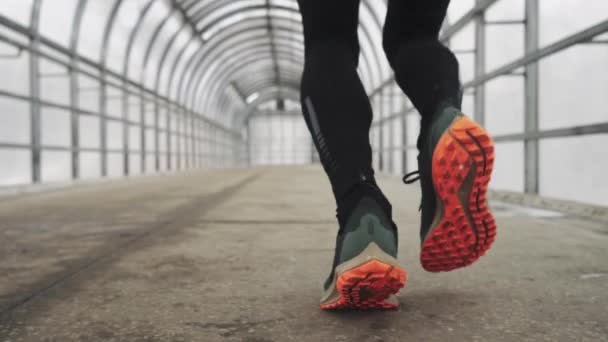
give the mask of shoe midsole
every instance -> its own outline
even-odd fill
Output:
[[[321,304],[325,304],[332,303],[339,300],[341,296],[336,285],[337,280],[341,275],[366,263],[372,260],[376,260],[395,267],[400,267],[398,260],[385,252],[375,243],[371,242],[366,248],[365,250],[355,257],[337,266],[334,273],[334,276],[330,285],[324,292],[321,299]]]

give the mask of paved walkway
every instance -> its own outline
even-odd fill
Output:
[[[401,259],[410,277],[407,287],[400,294],[401,310],[390,312],[325,313],[317,309],[321,283],[329,269],[336,229],[333,204],[327,182],[317,167],[222,170],[134,179],[0,200],[0,342],[33,341],[235,341],[258,342],[307,341],[608,341],[608,228],[605,223],[585,221],[551,212],[539,211],[493,203],[499,225],[498,240],[491,252],[471,268],[440,275],[425,273],[418,263],[418,186],[403,186],[396,177],[379,180],[394,204],[397,222],[401,228]]]

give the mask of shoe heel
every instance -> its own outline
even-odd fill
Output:
[[[398,302],[389,298],[406,285],[407,275],[404,269],[400,267],[395,259],[381,251],[379,247],[372,243],[364,252],[352,260],[341,265],[336,268],[337,279],[333,285],[333,300],[327,300],[321,303],[320,307],[324,310],[347,309],[359,309],[363,310],[374,309],[394,309],[398,307]]]

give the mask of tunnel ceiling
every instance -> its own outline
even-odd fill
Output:
[[[182,13],[200,41],[202,46],[193,55],[191,68],[185,70],[184,79],[190,78],[189,85],[182,89],[185,93],[184,99],[196,110],[216,116],[227,114],[235,119],[250,112],[250,107],[264,101],[285,98],[296,99],[300,75],[302,71],[304,49],[301,23],[297,2],[293,0],[234,0],[230,1],[206,0],[181,0],[172,2],[173,6]],[[375,7],[371,5],[372,1],[365,1],[362,6],[362,17],[361,36],[362,44],[373,48],[364,50],[361,66],[361,72],[365,83],[370,89],[382,81],[385,76],[380,68],[378,39],[381,32],[381,13],[383,9],[383,1],[374,1]]]
[[[236,125],[258,104],[279,99],[289,99],[297,101],[299,80],[302,71],[304,48],[301,22],[297,0],[63,0],[62,6],[53,6],[53,0],[26,0],[30,3],[28,15],[23,14],[21,22],[32,29],[37,29],[42,37],[77,53],[80,58],[89,60],[108,70],[150,90],[173,100],[206,117],[225,125]],[[381,25],[386,7],[385,1],[363,0],[361,7],[360,41],[363,49],[360,66],[360,72],[364,84],[369,91],[386,81],[389,75],[381,51]],[[73,14],[66,17],[66,9]]]

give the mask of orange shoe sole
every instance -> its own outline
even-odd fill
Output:
[[[496,223],[487,205],[487,193],[495,158],[494,144],[488,133],[475,122],[463,116],[455,120],[447,131],[443,134],[434,151],[432,165],[432,178],[437,195],[438,213],[432,228],[422,244],[421,263],[424,269],[431,272],[449,271],[470,265],[484,255],[494,242],[496,234]]]
[[[321,309],[326,310],[354,310],[389,309],[394,309],[398,308],[398,303],[391,301],[390,297],[396,293],[405,286],[407,277],[406,272],[402,269],[377,260],[372,260],[345,272],[338,277],[336,287],[341,297],[335,302],[320,305]]]

